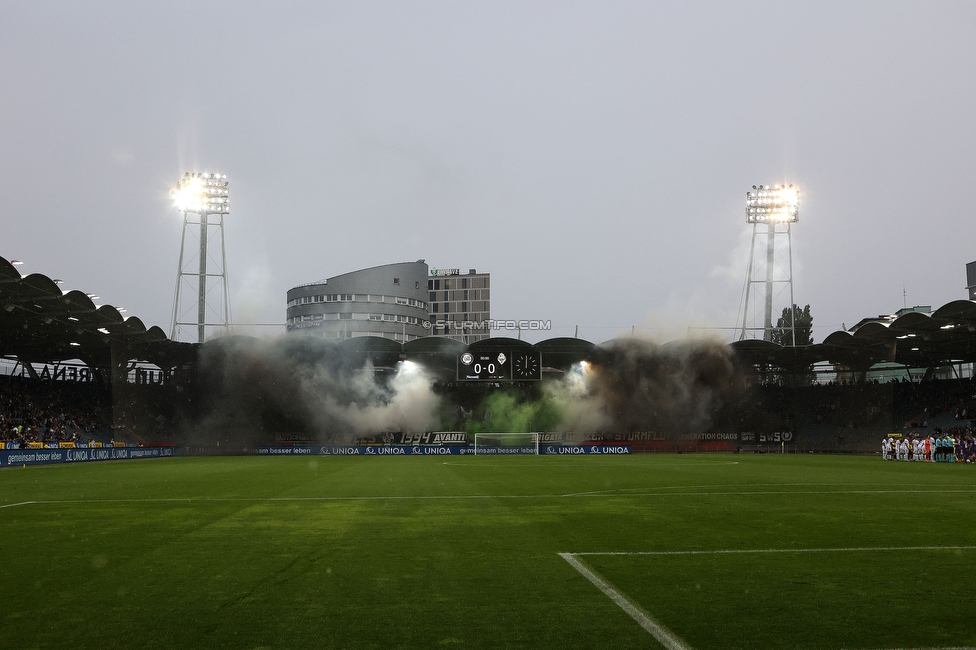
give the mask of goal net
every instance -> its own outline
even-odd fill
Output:
[[[475,433],[474,438],[474,455],[496,455],[539,454],[539,433]]]

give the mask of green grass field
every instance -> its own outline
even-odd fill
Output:
[[[942,648],[976,646],[976,466],[883,462],[875,458],[754,455],[650,455],[605,457],[244,457],[184,458],[13,468],[0,471],[0,648],[391,648],[400,647],[655,648],[662,647],[645,627],[559,553],[567,554],[659,629],[669,630],[678,648]]]

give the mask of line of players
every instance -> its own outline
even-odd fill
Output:
[[[882,442],[882,456],[884,460],[922,461],[927,462],[964,462],[971,463],[976,462],[976,439],[970,435],[954,437],[948,434],[921,437],[914,435],[904,438],[886,437]]]

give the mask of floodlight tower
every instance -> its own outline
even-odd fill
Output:
[[[204,172],[186,172],[173,192],[178,210],[182,212],[184,217],[178,274],[174,303],[171,339],[177,340],[182,327],[196,325],[197,342],[203,343],[207,327],[228,327],[231,321],[229,292],[227,283],[224,229],[224,216],[229,214],[229,195],[226,175]],[[187,234],[193,230],[190,226],[199,226],[199,246],[197,272],[192,271],[193,263],[192,252],[189,258],[185,257]],[[196,278],[196,321],[185,320],[192,312],[193,302],[183,305],[187,298],[182,290],[184,283],[193,288],[192,278]],[[211,307],[210,312],[216,318],[208,323],[207,300],[208,293],[218,289],[223,299],[218,302],[218,310]],[[215,235],[215,230],[220,232],[220,260],[213,258],[208,252],[209,239]],[[208,260],[212,266],[208,273]]]
[[[763,295],[764,303],[763,339],[770,342],[773,337],[773,312],[774,284],[788,284],[790,296],[790,312],[794,302],[793,287],[791,224],[798,222],[799,191],[792,185],[755,186],[747,194],[746,214],[748,223],[753,225],[752,243],[744,293],[744,303],[739,340],[746,339],[748,331],[757,331],[758,327],[749,327],[750,322],[755,323],[758,314],[750,318],[749,306],[751,294]],[[775,254],[777,240],[786,245],[788,256],[788,267],[779,266],[778,275]],[[765,249],[765,262],[756,264],[756,249]],[[791,323],[792,342],[795,346],[795,323]],[[765,240],[763,243],[759,225],[765,225]]]

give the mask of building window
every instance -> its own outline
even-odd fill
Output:
[[[434,281],[432,280],[428,280],[428,290],[430,290],[434,288]]]
[[[393,283],[395,285],[399,285],[400,283],[400,279],[396,277],[395,276]]]
[[[468,279],[466,278],[462,278],[461,283],[462,284],[461,288],[463,289],[467,289],[468,287]]]
[[[420,283],[419,281],[415,281],[415,289],[419,289],[420,287]]]
[[[439,304],[437,303],[432,303],[432,313],[438,313],[439,309]]]
[[[340,320],[351,320],[352,318],[352,313],[340,313],[339,316]]]

